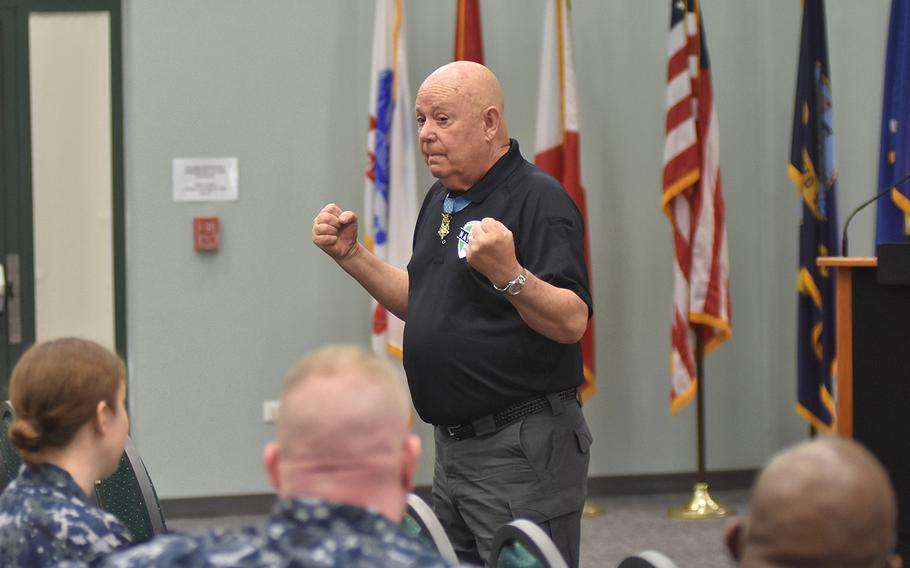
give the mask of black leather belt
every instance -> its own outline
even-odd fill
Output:
[[[547,408],[552,408],[551,398],[563,401],[577,400],[577,388],[572,388],[550,395],[546,395],[511,405],[500,411],[491,415],[477,419],[469,423],[455,426],[442,426],[443,430],[447,436],[456,440],[461,440],[495,432],[507,425],[521,418],[541,411]]]

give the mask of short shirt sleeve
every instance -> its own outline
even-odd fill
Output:
[[[571,198],[557,182],[545,175],[537,175],[532,177],[536,185],[540,185],[539,191],[531,192],[524,204],[520,219],[521,231],[517,238],[516,246],[519,262],[540,279],[556,287],[572,290],[588,305],[589,319],[593,313],[593,305],[589,288],[589,279],[584,254],[584,224],[580,213]]]

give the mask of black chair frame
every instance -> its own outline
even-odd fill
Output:
[[[152,536],[160,534],[167,530],[163,513],[160,507],[160,503],[146,468],[132,442],[132,437],[128,437],[125,445],[120,467],[123,468],[124,459],[131,469],[143,501],[149,529]],[[95,500],[100,508],[108,510],[103,497],[106,480],[96,481]]]
[[[14,415],[11,403],[8,401],[3,401],[0,405],[0,423],[4,424],[2,435],[5,437],[8,434],[6,425],[11,423],[14,418]],[[11,464],[7,464],[6,459],[0,454],[0,479],[0,491],[1,493],[12,480],[14,476],[10,476],[7,470]],[[0,443],[8,446],[12,445],[6,437]]]

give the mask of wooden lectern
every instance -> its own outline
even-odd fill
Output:
[[[837,431],[841,436],[852,437],[861,442],[877,456],[891,476],[897,495],[899,515],[899,547],[905,555],[910,551],[910,279],[903,275],[906,263],[903,258],[896,273],[890,260],[886,271],[879,264],[884,258],[880,251],[880,257],[820,257],[817,265],[836,270],[836,336],[837,348],[836,379]]]

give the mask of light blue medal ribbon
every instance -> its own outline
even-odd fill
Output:
[[[443,245],[446,242],[445,237],[450,233],[450,227],[451,215],[461,211],[471,203],[463,194],[453,198],[450,193],[447,193],[443,202],[443,209],[441,223],[437,232]]]

